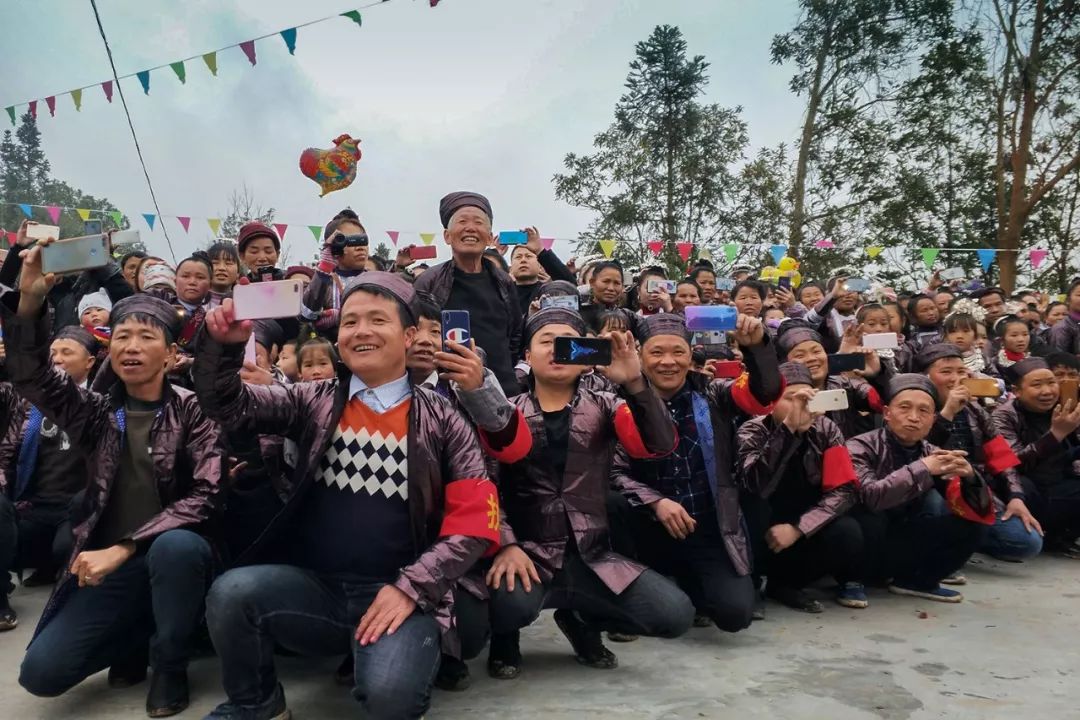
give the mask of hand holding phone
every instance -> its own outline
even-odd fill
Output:
[[[25,235],[28,239],[41,240],[51,238],[58,241],[60,237],[60,227],[53,225],[49,225],[34,223],[27,223]]]
[[[65,274],[103,267],[108,264],[110,257],[107,236],[98,234],[61,241],[42,246],[41,253],[41,269],[43,274]]]
[[[410,259],[413,261],[433,259],[437,258],[437,248],[433,245],[429,246],[411,246],[409,253]]]
[[[896,333],[880,333],[866,334],[862,336],[862,346],[868,349],[895,349],[899,347],[898,338]]]
[[[470,312],[463,310],[443,310],[441,316],[442,352],[454,352],[447,345],[448,340],[468,347],[471,337]]]
[[[861,371],[866,369],[866,356],[861,353],[837,353],[828,355],[828,375],[834,375],[850,371]]]
[[[249,283],[236,285],[233,290],[235,320],[275,319],[299,316],[301,310],[302,292],[302,284],[298,279]]]
[[[996,379],[990,378],[972,378],[964,378],[963,382],[972,397],[980,397],[995,398],[1000,396],[1000,388]]]
[[[691,332],[712,330],[731,331],[736,330],[738,313],[736,308],[732,306],[720,305],[709,306],[697,305],[685,307],[686,326]]]
[[[652,293],[661,291],[674,296],[678,284],[674,281],[654,277],[648,279],[647,286],[647,292]]]
[[[607,338],[599,338],[568,336],[562,336],[554,338],[554,355],[556,363],[568,365],[606,366],[611,364],[612,358],[612,341]]]
[[[850,278],[843,282],[846,291],[851,292],[864,293],[870,290],[870,280],[865,278]]]
[[[823,413],[840,410],[844,410],[849,408],[848,396],[846,390],[843,389],[819,390],[808,402],[807,408],[813,413]]]

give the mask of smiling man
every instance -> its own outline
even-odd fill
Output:
[[[439,211],[444,228],[444,238],[454,254],[451,260],[431,268],[415,281],[416,292],[430,294],[437,305],[446,310],[465,310],[469,312],[472,338],[487,354],[487,366],[494,372],[507,396],[517,395],[521,390],[513,370],[520,346],[522,312],[519,308],[517,290],[511,277],[494,264],[482,260],[484,250],[492,244],[492,208],[487,198],[475,192],[454,192],[441,199]]]

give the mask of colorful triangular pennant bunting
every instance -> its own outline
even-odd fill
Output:
[[[85,209],[77,208],[76,211],[79,216],[84,222],[89,220],[91,210]]]
[[[13,126],[16,124],[16,115],[14,106],[9,106],[5,108],[8,115]]]
[[[47,213],[51,220],[54,225],[58,224],[61,212],[61,208],[55,205],[51,205],[46,207]]]
[[[212,75],[216,77],[218,70],[216,56],[216,51],[204,54],[202,58]]]
[[[28,103],[29,110],[32,116],[35,120],[37,117],[37,100],[33,100]]]
[[[540,240],[543,250],[551,250],[555,241],[555,238],[547,237],[541,237]]]
[[[185,231],[185,232],[189,232],[190,221],[190,217],[184,216],[177,216],[177,219]]]
[[[394,247],[397,247],[398,239],[399,235],[399,231],[393,230],[388,230],[387,233]]]
[[[182,84],[186,84],[186,70],[183,61],[178,61],[176,62],[170,63],[170,66]]]
[[[738,251],[738,245],[734,243],[727,243],[722,246],[727,263],[733,263],[737,257]]]
[[[867,246],[866,251],[867,255],[872,259],[876,259],[882,252],[884,248],[881,246]]]
[[[921,250],[922,258],[928,270],[933,270],[933,265],[940,251],[938,248],[922,248]]]
[[[150,230],[153,231],[156,218],[155,214],[150,214],[144,213],[143,216]]]
[[[815,242],[814,246],[818,249],[833,249],[835,246],[832,240],[826,239],[822,239]]]
[[[1033,249],[1029,251],[1029,257],[1031,265],[1033,269],[1038,269],[1049,254],[1049,251],[1044,249]]]
[[[21,203],[19,206],[21,210],[26,216],[29,220],[33,218],[31,206],[29,204]]]
[[[256,59],[255,40],[250,40],[240,43],[240,47],[253,67],[256,65]]]
[[[208,225],[210,228],[213,236],[217,237],[220,233],[221,221],[219,218],[208,218],[207,221]]]
[[[295,54],[297,30],[295,27],[281,31],[280,34],[284,41],[291,56]]]
[[[599,240],[599,246],[604,256],[610,258],[612,256],[616,243],[616,241],[612,239]]]
[[[683,261],[688,261],[689,258],[693,250],[694,245],[690,242],[681,242],[676,244],[676,248],[679,255]]]
[[[108,213],[117,228],[121,227],[123,219],[123,212],[115,210]]]
[[[663,248],[664,243],[659,240],[655,240],[647,242],[647,247],[651,254],[655,256],[659,256]]]
[[[288,225],[283,223],[277,223],[273,224],[273,229],[277,232],[279,239],[284,239],[287,229]]]
[[[996,249],[977,249],[977,255],[980,261],[984,273],[989,271],[992,264],[993,264],[996,254]]]
[[[111,81],[106,81],[101,84],[103,91],[108,102],[111,103],[113,96],[113,81],[109,80]]]
[[[144,70],[136,73],[138,79],[144,90],[144,94],[149,94],[150,78],[150,70]]]
[[[775,264],[778,265],[785,256],[787,252],[787,246],[780,244],[775,244],[770,247],[770,252]]]
[[[426,233],[418,233],[424,245],[430,245],[434,242],[435,233],[431,232]]]
[[[71,90],[70,94],[72,98],[76,111],[81,111],[82,93],[82,89]]]
[[[315,240],[318,241],[321,239],[322,227],[317,225],[311,225],[307,227],[312,233]]]
[[[357,10],[352,10],[341,14],[342,17],[346,17],[355,22],[358,26],[362,26],[362,20],[361,13]]]
[[[45,98],[46,104],[49,110],[51,116],[55,117],[55,113],[56,101],[55,96],[50,96]]]

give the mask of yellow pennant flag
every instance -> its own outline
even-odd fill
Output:
[[[87,209],[77,208],[77,213],[84,222],[88,220],[90,216],[91,210]]]
[[[434,242],[435,233],[419,233],[424,245],[430,245]]]
[[[600,248],[605,257],[611,258],[615,247],[616,241],[612,239],[599,240]]]
[[[217,237],[219,234],[221,224],[221,220],[218,218],[208,218],[207,221],[210,228],[214,236]]]
[[[69,92],[72,98],[77,111],[81,111],[82,89],[76,89]]]
[[[870,246],[865,249],[868,255],[871,259],[875,259],[880,255],[883,250],[883,246]]]

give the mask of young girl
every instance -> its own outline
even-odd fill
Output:
[[[337,355],[332,344],[326,339],[322,337],[317,337],[300,345],[297,354],[297,363],[299,367],[300,380],[304,382],[325,380],[332,379],[336,373]]]
[[[983,350],[978,347],[978,331],[985,312],[974,301],[963,299],[956,302],[953,311],[946,316],[943,327],[946,342],[956,345],[963,354],[963,361],[969,373],[973,375],[984,374],[989,368]]]
[[[996,363],[1000,369],[1008,367],[1024,359],[1029,357],[1030,331],[1026,321],[1016,315],[1010,315],[999,319],[995,322],[994,329],[1001,342],[1001,348],[995,356]]]
[[[297,382],[299,379],[299,371],[297,353],[298,341],[294,338],[284,343],[279,353],[276,366],[281,373],[291,382]]]
[[[860,337],[872,334],[886,334],[893,333],[890,314],[883,305],[876,303],[867,303],[860,308],[856,315],[856,328],[860,336],[859,345],[863,344]],[[891,364],[893,370],[897,370],[896,350],[889,348],[883,348],[874,350],[879,358],[886,363]],[[898,346],[903,337],[897,335],[897,342]]]
[[[919,294],[908,300],[907,313],[910,322],[909,339],[913,355],[918,353],[925,346],[940,342],[942,338],[941,318],[938,307],[931,297]]]
[[[177,300],[188,313],[192,313],[203,305],[209,297],[212,273],[211,262],[206,254],[202,252],[196,252],[191,256],[181,261],[176,270],[176,284]]]
[[[214,244],[206,252],[210,260],[212,270],[210,288],[210,306],[217,307],[225,297],[230,297],[233,289],[239,277],[240,269],[240,261],[236,245],[230,242],[222,241]]]

